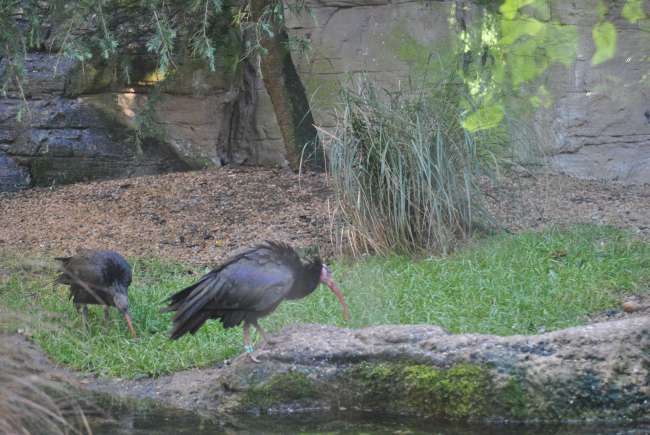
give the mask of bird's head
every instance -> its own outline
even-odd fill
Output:
[[[120,312],[124,317],[126,321],[130,332],[133,338],[137,337],[128,309],[128,296],[125,289],[116,289],[118,290],[113,292],[113,299],[115,306]]]
[[[323,263],[321,267],[320,278],[320,282],[328,286],[332,292],[336,295],[343,309],[343,316],[346,321],[350,319],[349,310],[341,291],[335,283],[333,279],[332,274],[329,268]]]

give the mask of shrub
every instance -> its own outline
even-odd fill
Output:
[[[444,84],[426,92],[400,92],[382,95],[365,79],[356,90],[345,89],[342,93],[342,108],[338,117],[338,128],[329,141],[331,175],[343,224],[336,238],[341,247],[349,246],[354,253],[373,251],[379,253],[396,252],[400,253],[449,252],[459,240],[467,238],[476,228],[491,222],[483,206],[476,178],[481,172],[477,150],[477,135],[464,130],[461,124],[458,93],[454,85]]]

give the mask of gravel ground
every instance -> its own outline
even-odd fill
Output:
[[[502,225],[513,231],[520,231],[526,229],[537,229],[552,225],[565,226],[578,223],[606,224],[628,229],[646,241],[650,241],[650,185],[625,186],[620,184],[576,179],[568,176],[550,173],[534,173],[526,171],[517,171],[484,188],[488,196],[488,207]]]
[[[325,256],[331,253],[331,225],[332,193],[324,176],[310,173],[299,176],[287,171],[255,168],[224,168],[219,169],[69,185],[51,189],[38,188],[11,194],[0,194],[0,252],[56,256],[72,254],[79,247],[115,249],[129,256],[155,256],[197,264],[215,264],[234,250],[268,239],[284,240],[298,247],[318,246]],[[650,186],[626,186],[579,180],[556,174],[535,174],[525,171],[518,171],[501,179],[498,184],[485,184],[489,207],[503,225],[513,231],[531,228],[589,222],[628,228],[650,241]]]
[[[3,224],[0,228],[0,250],[30,254],[61,255],[74,253],[78,247],[115,249],[129,256],[151,255],[195,264],[213,264],[234,250],[267,239],[277,239],[287,241],[297,246],[327,245],[328,222],[327,211],[330,194],[321,176],[308,173],[300,177],[292,173],[278,170],[238,168],[161,175],[69,185],[52,189],[39,188],[0,196],[0,214]]]

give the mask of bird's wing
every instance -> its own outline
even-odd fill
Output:
[[[101,265],[94,262],[89,258],[81,256],[75,256],[62,260],[62,273],[61,278],[71,282],[65,282],[72,284],[79,282],[89,286],[97,286],[101,287],[107,285],[104,281],[104,277]]]
[[[252,311],[263,311],[272,307],[281,301],[290,290],[295,280],[294,272],[285,265],[259,255],[246,255],[218,270],[214,271],[203,277],[183,299],[175,304],[176,314],[173,319],[175,323],[184,323],[200,311],[204,309],[219,311],[231,311],[235,310]]]

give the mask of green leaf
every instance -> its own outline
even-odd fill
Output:
[[[592,29],[592,34],[596,49],[591,61],[591,65],[598,65],[614,57],[616,50],[617,38],[616,27],[611,23],[606,21],[598,24]]]
[[[463,128],[471,132],[493,128],[497,127],[500,124],[504,117],[504,107],[500,104],[494,104],[486,106],[480,108],[476,111],[468,116],[463,122]]]
[[[535,0],[507,0],[500,6],[499,10],[503,16],[507,19],[513,19],[516,15],[521,7],[528,5],[535,2]]]
[[[216,14],[218,14],[222,11],[223,7],[223,3],[222,0],[212,0],[213,9]]]
[[[508,45],[513,43],[522,36],[526,35],[533,36],[538,35],[544,28],[545,24],[531,17],[528,17],[524,19],[501,19],[501,34],[502,36],[499,42],[503,45]]]
[[[507,55],[507,62],[509,63],[513,86],[516,87],[521,84],[528,82],[540,76],[549,67],[548,59],[538,41],[534,39],[530,39],[525,42],[515,45]]]
[[[628,0],[624,6],[622,12],[622,16],[631,23],[635,23],[646,18],[645,12],[643,9],[643,5],[642,0]]]
[[[578,32],[575,25],[568,25],[557,23],[549,23],[546,32],[548,36],[544,46],[547,55],[549,59],[550,63],[558,62],[568,66],[572,65],[576,58],[578,36]]]
[[[599,20],[603,20],[606,15],[608,14],[609,10],[609,9],[606,3],[602,0],[600,0],[597,5],[596,9],[597,15]]]

